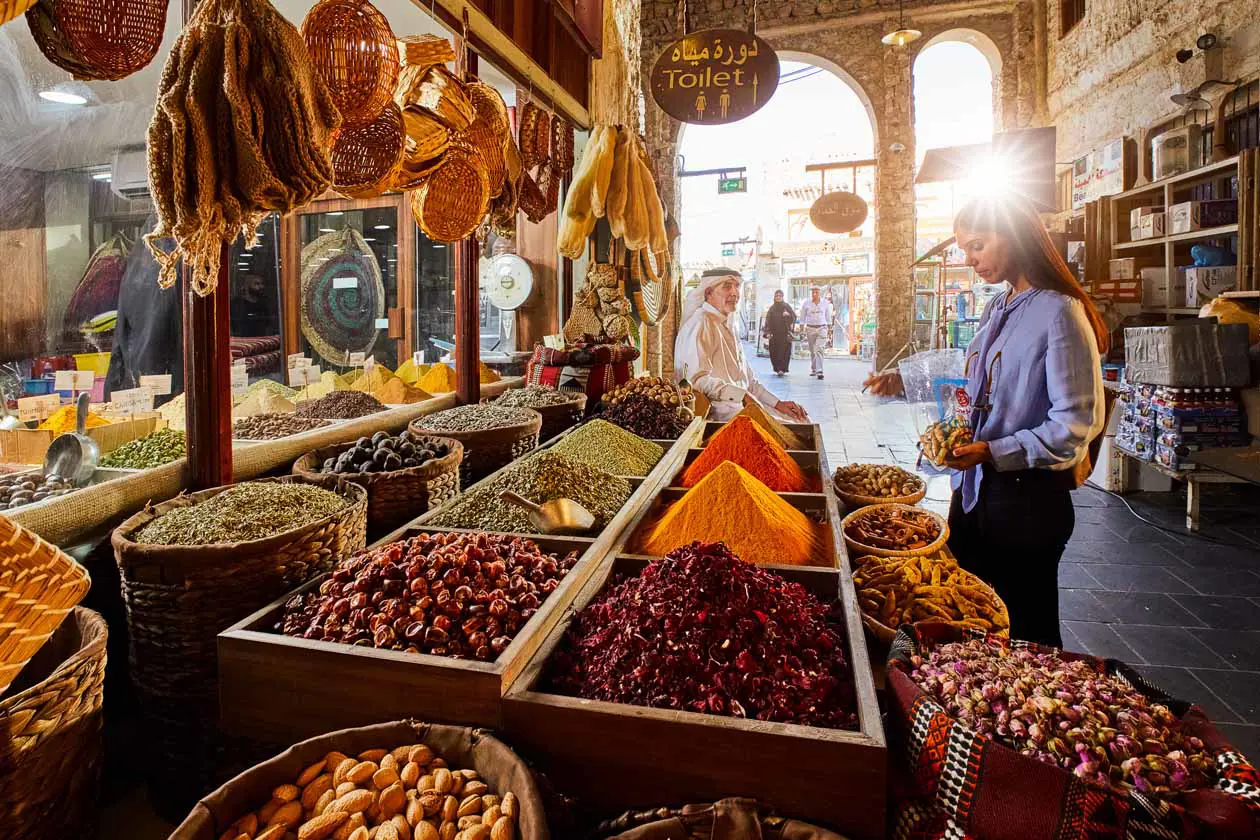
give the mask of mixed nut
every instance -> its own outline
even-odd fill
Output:
[[[933,557],[867,557],[857,560],[853,579],[862,613],[889,628],[922,620],[942,621],[965,627],[1005,634],[1009,632],[1009,623],[1004,606],[994,591],[982,581],[959,567],[953,559],[942,555]]]
[[[973,442],[973,431],[970,425],[957,418],[951,418],[930,424],[920,436],[919,445],[922,455],[937,467],[943,467],[951,456],[955,448]]]
[[[70,481],[56,477],[44,477],[30,473],[0,476],[0,509],[14,509],[52,497],[64,495],[71,492],[75,489]]]
[[[649,398],[665,406],[678,407],[687,402],[692,396],[692,391],[689,385],[676,386],[671,380],[656,376],[642,376],[633,378],[605,392],[602,398],[607,405],[616,405],[628,396],[638,394]]]
[[[327,421],[321,419],[300,417],[290,414],[269,413],[234,420],[232,434],[233,438],[243,440],[273,440],[308,431],[328,425]]]
[[[1058,653],[1005,645],[995,640],[977,639],[945,644],[910,659],[912,679],[950,714],[978,733],[1033,758],[1069,770],[1084,781],[1123,790],[1128,784],[1149,795],[1182,792],[1210,785],[1214,775],[1214,761],[1201,740],[1187,733],[1168,707],[1150,700],[1125,680],[1100,671],[1095,660],[1062,658]]]
[[[886,504],[862,509],[844,528],[845,537],[859,544],[870,547],[891,550],[913,550],[923,548],[933,543],[940,537],[942,530],[939,519],[928,511],[895,504]]]
[[[916,475],[893,465],[862,464],[856,463],[838,468],[833,477],[836,489],[843,494],[888,498],[912,496],[922,491],[925,486],[923,481]]]
[[[369,437],[361,437],[351,446],[337,456],[325,459],[320,469],[324,473],[347,474],[388,472],[422,466],[432,460],[446,457],[450,451],[449,445],[441,440],[424,436],[414,435],[405,430],[394,437],[381,430]]]
[[[296,595],[288,601],[279,629],[286,635],[455,658],[488,661],[497,658],[577,562],[576,551],[564,557],[543,552],[535,542],[521,537],[460,533],[439,533],[418,535],[343,560],[315,592]]]
[[[453,769],[426,744],[413,744],[390,749],[370,749],[351,757],[334,750],[306,768],[293,782],[276,786],[268,803],[234,821],[220,836],[229,840],[278,840],[288,837],[306,840],[515,840],[520,804],[513,792],[494,793],[475,770]]]

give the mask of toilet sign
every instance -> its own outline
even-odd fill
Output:
[[[751,115],[761,108],[776,91],[779,80],[779,61],[773,48],[763,39],[747,31],[728,29],[711,29],[692,32],[665,47],[652,68],[650,83],[653,96],[658,105],[671,116],[686,123],[714,125],[734,122]]]

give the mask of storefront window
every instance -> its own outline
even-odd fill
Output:
[[[417,306],[415,310],[416,326],[416,338],[415,351],[422,351],[424,363],[435,363],[446,353],[453,352],[455,327],[454,312],[455,304],[452,247],[432,241],[417,229],[416,244],[416,269]]]

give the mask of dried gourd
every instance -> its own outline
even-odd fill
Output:
[[[629,150],[634,140],[633,132],[624,127],[620,127],[617,132],[613,168],[611,173],[607,197],[603,208],[608,219],[613,236],[621,239],[625,234],[625,210],[629,191],[630,163],[632,159]]]
[[[632,251],[637,251],[647,247],[650,229],[647,200],[649,190],[654,191],[650,174],[636,150],[637,140],[629,149],[629,185],[625,218],[625,229],[624,240],[626,248]]]
[[[573,260],[579,258],[585,249],[585,241],[595,227],[596,217],[592,210],[592,196],[594,186],[603,158],[611,156],[613,145],[608,142],[614,131],[611,126],[596,126],[584,151],[582,159],[574,173],[573,182],[566,198],[559,237],[559,252]]]

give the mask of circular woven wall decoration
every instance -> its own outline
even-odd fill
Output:
[[[379,335],[375,322],[385,314],[385,297],[380,266],[369,245],[357,230],[344,229],[323,235],[303,248],[301,256],[301,305],[300,322],[302,333],[315,351],[328,362],[343,365],[346,353],[368,352]]]

